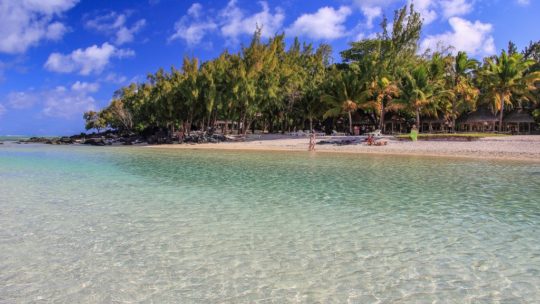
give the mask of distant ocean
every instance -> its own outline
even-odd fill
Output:
[[[16,141],[26,139],[28,139],[35,136],[36,135],[0,135],[0,141]],[[41,135],[38,137],[56,137],[58,136],[50,135],[44,135],[46,136]]]
[[[0,141],[16,141],[18,140],[30,138],[30,136],[18,135],[0,135]]]

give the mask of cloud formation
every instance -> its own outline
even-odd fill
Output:
[[[439,2],[442,9],[443,18],[444,17],[448,19],[452,17],[458,16],[462,16],[472,12],[473,8],[473,3],[468,0],[444,0]]]
[[[257,27],[262,27],[261,36],[264,37],[269,37],[273,35],[281,29],[285,16],[284,12],[280,8],[276,8],[273,15],[266,1],[259,2],[261,6],[261,11],[251,15],[248,15],[236,5],[236,0],[231,0],[226,7],[220,12],[221,24],[221,32],[224,37],[234,39],[243,34],[251,35]]]
[[[75,92],[88,93],[93,93],[98,91],[100,86],[99,85],[98,83],[93,83],[77,81],[71,86],[71,90]]]
[[[303,36],[315,39],[320,39],[331,40],[343,37],[347,35],[347,30],[345,24],[344,24],[348,17],[353,12],[348,6],[343,6],[336,10],[331,7],[323,7],[313,14],[304,14],[297,18],[291,26],[286,31],[291,35]]]
[[[102,16],[98,16],[85,22],[85,27],[114,37],[113,41],[116,45],[120,45],[134,41],[135,34],[141,31],[146,25],[146,19],[139,19],[130,26],[127,24],[128,14],[120,14],[115,12],[111,12]]]
[[[366,6],[361,8],[362,12],[366,18],[366,27],[370,29],[373,28],[373,20],[379,17],[382,16],[382,8],[377,6],[372,6],[374,7],[368,6]]]
[[[495,53],[495,48],[494,39],[492,35],[493,27],[491,24],[478,21],[473,22],[457,17],[453,17],[449,19],[449,23],[452,30],[441,34],[427,36],[421,43],[421,50],[436,49],[441,44],[447,46],[453,46],[456,51],[465,51],[470,54],[475,56],[478,55],[491,55]]]
[[[43,107],[41,112],[44,116],[68,119],[80,118],[83,112],[90,110],[94,110],[97,108],[95,99],[88,94],[96,92],[99,88],[98,83],[90,83],[77,81],[68,88],[64,86],[59,86],[52,89],[38,91],[32,90],[17,92],[12,92],[8,94],[6,98],[8,106],[13,109],[25,109],[40,105]],[[6,110],[4,106],[4,111]]]
[[[72,89],[68,89],[62,86],[60,86],[50,91],[43,92],[42,95],[44,106],[42,112],[45,116],[68,119],[79,118],[85,111],[94,110],[97,108],[95,99],[87,94],[88,92],[84,90],[80,91]]]
[[[218,27],[216,23],[210,18],[202,19],[202,12],[203,8],[200,3],[193,3],[189,9],[187,15],[183,16],[180,20],[176,22],[174,27],[175,31],[173,35],[169,37],[169,41],[180,39],[184,40],[189,46],[198,45],[204,38],[207,32],[216,30]]]
[[[283,11],[278,7],[272,11],[267,2],[263,1],[259,2],[262,10],[251,14],[239,7],[236,0],[230,0],[225,8],[221,9],[215,17],[209,16],[200,3],[195,3],[188,9],[187,14],[181,17],[175,24],[174,29],[174,33],[169,37],[168,41],[179,40],[184,40],[190,47],[201,43],[206,35],[211,32],[219,32],[225,39],[236,42],[241,35],[251,35],[255,31],[257,27],[261,27],[261,37],[269,37],[275,34],[282,28],[285,15]]]
[[[68,30],[67,26],[55,19],[62,14],[75,6],[79,0],[24,0],[6,1],[4,0],[0,2],[0,52],[11,54],[23,53],[29,48],[37,45],[44,40],[59,41]]]
[[[35,104],[40,101],[39,100],[38,96],[32,91],[28,92],[12,92],[7,95],[6,100],[10,108],[17,109],[23,109],[30,108]]]
[[[54,53],[50,54],[47,61],[44,66],[47,70],[62,73],[71,73],[76,72],[81,75],[98,74],[102,72],[109,64],[112,58],[120,58],[131,57],[135,55],[134,51],[127,49],[120,49],[108,43],[103,43],[101,46],[93,45],[85,49],[79,49],[75,50],[69,54]]]

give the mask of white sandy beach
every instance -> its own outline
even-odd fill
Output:
[[[474,141],[420,141],[414,142],[397,140],[392,137],[385,137],[389,144],[385,146],[369,146],[363,143],[350,145],[316,145],[316,152],[359,153],[402,155],[435,156],[490,159],[521,160],[540,162],[540,136],[527,136],[488,137]],[[181,144],[148,146],[152,148],[177,149],[212,149],[235,150],[280,151],[307,151],[309,141],[308,137],[296,137],[270,134],[257,137],[249,137],[245,142],[227,142],[215,144]],[[317,138],[317,142],[333,140],[351,139],[355,137],[321,137]]]

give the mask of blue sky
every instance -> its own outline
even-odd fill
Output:
[[[254,1],[242,0],[201,1],[195,2],[184,0],[120,0],[110,1],[76,0],[0,0],[0,134],[50,135],[71,134],[84,131],[82,114],[85,110],[101,108],[108,104],[114,91],[118,88],[131,82],[144,81],[146,73],[155,71],[160,67],[179,66],[183,56],[196,56],[203,60],[213,58],[225,48],[235,52],[242,43],[247,43],[257,24],[263,25],[263,37],[284,31],[291,40],[297,34],[303,41],[332,44],[336,62],[340,60],[338,53],[347,47],[347,43],[372,35],[379,30],[378,25],[383,14],[391,18],[395,9],[406,4],[409,0],[339,0],[333,1],[311,0]],[[454,45],[456,50],[464,50],[477,57],[498,53],[512,39],[521,50],[530,41],[540,40],[540,0],[414,0],[415,5],[424,18],[425,25],[421,42],[422,48],[435,48],[439,45]]]

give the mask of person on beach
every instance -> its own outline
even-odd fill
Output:
[[[417,130],[416,125],[413,125],[411,129],[410,137],[412,141],[417,141],[418,133],[418,128]]]
[[[315,133],[311,132],[313,133],[310,134],[309,143],[308,151],[315,151],[316,140]]]
[[[366,141],[366,144],[370,146],[375,144],[375,139],[373,135],[372,134],[368,134]]]

